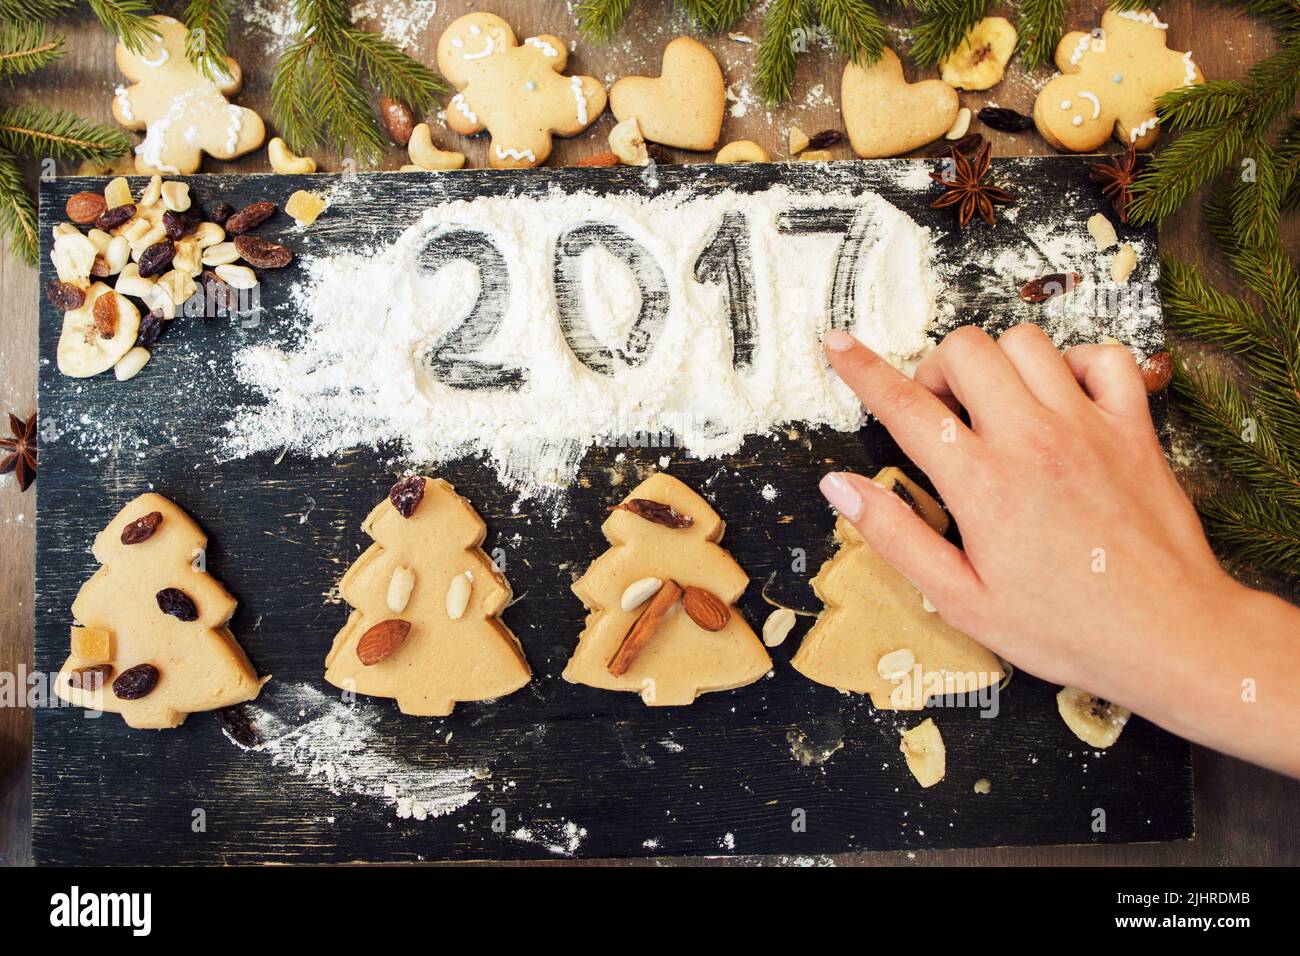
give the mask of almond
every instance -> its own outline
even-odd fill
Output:
[[[362,635],[356,647],[357,656],[363,665],[370,666],[384,661],[397,651],[407,638],[411,628],[410,622],[398,619],[388,619],[373,626]]]
[[[392,142],[399,146],[405,146],[409,143],[415,124],[415,117],[411,108],[403,102],[386,97],[381,97],[379,101],[381,118]]]
[[[729,622],[731,613],[729,608],[720,598],[704,588],[689,586],[684,589],[682,600],[683,609],[689,618],[704,630],[713,632],[723,629]]]
[[[102,194],[93,192],[83,191],[74,194],[68,198],[66,205],[66,214],[71,221],[81,225],[88,225],[94,222],[107,209],[107,203]]]
[[[585,158],[579,161],[576,165],[580,167],[604,167],[619,165],[619,158],[614,152],[603,152]]]
[[[658,591],[644,607],[643,611],[623,639],[607,667],[608,672],[615,677],[624,675],[682,594],[681,588],[673,580],[666,580]]]

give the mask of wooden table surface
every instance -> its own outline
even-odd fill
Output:
[[[924,864],[1162,865],[1300,864],[1300,833],[1292,823],[1300,809],[1300,784],[1198,747],[1196,755],[1197,838],[1191,842],[1118,846],[1045,847],[848,855],[832,858],[839,864],[899,865]],[[783,157],[786,129],[796,124],[809,134],[842,126],[838,104],[842,58],[817,46],[801,58],[792,103],[770,110],[751,92],[755,44],[717,35],[704,39],[722,61],[731,100],[722,140],[751,139]],[[0,673],[24,674],[31,668],[35,498],[7,478],[0,482]],[[0,91],[3,103],[31,101],[69,107],[97,120],[111,122],[112,87],[121,80],[113,63],[113,41],[91,20],[66,22],[69,55],[56,65]],[[468,8],[499,13],[523,36],[544,32],[575,39],[576,26],[567,0],[474,2],[442,0],[435,5],[427,0],[369,0],[354,7],[371,15],[370,26],[407,31],[409,51],[431,65],[438,35],[445,24]],[[1192,50],[1207,78],[1236,78],[1274,47],[1269,25],[1198,0],[1172,0],[1158,5],[1172,48]],[[36,405],[37,285],[34,271],[18,263],[0,246],[0,410],[29,415]],[[619,37],[603,48],[579,42],[568,69],[610,80],[629,73],[656,74],[662,44],[686,27],[667,0],[641,0]],[[0,864],[30,863],[30,710],[19,707],[0,709]],[[287,38],[281,35],[289,0],[242,0],[232,24],[230,52],[243,66],[246,88],[238,100],[269,117],[270,71]],[[1197,207],[1191,204],[1164,226],[1161,246],[1167,255],[1204,262],[1215,279],[1225,277],[1223,262],[1206,251]],[[977,109],[987,101],[1029,112],[1037,87],[1051,74],[1046,68],[1028,77],[1014,63],[1003,82],[987,94],[962,94],[962,104]],[[607,113],[587,133],[559,143],[550,163],[563,165],[606,148],[604,137],[613,121]],[[1033,132],[1011,136],[976,127],[993,139],[995,155],[1048,154],[1051,149]],[[433,121],[436,141],[466,152],[473,167],[485,164],[485,142],[462,140]],[[1068,28],[1090,29],[1098,23],[1102,3],[1091,0],[1075,2]],[[233,164],[208,163],[204,171],[260,172],[268,169],[264,150]],[[380,168],[394,168],[406,161],[403,151],[392,148]],[[323,171],[339,170],[340,157],[317,153]],[[1179,474],[1190,486],[1203,477],[1194,466]],[[757,38],[757,25],[746,21],[734,31]],[[900,29],[894,44],[906,48],[902,21],[893,21]],[[1294,220],[1286,226],[1294,248],[1298,231]],[[1186,448],[1188,439],[1176,431],[1175,446]]]

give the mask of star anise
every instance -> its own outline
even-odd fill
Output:
[[[1111,203],[1122,223],[1127,223],[1132,201],[1132,186],[1145,165],[1146,157],[1140,157],[1135,148],[1131,144],[1124,153],[1111,156],[1105,162],[1089,164],[1090,176],[1093,182],[1101,185],[1103,194]]]
[[[931,204],[932,209],[957,205],[959,226],[964,229],[977,211],[990,226],[994,226],[994,203],[1009,205],[1014,204],[1014,198],[1006,191],[983,181],[991,166],[991,144],[985,142],[973,159],[969,159],[957,148],[952,148],[949,162],[943,172],[930,174],[930,178],[944,187],[947,191]]]
[[[0,474],[6,474],[13,471],[20,490],[26,491],[36,476],[37,462],[36,414],[32,415],[25,423],[11,412],[9,418],[12,437],[0,439],[0,453],[7,452],[0,464]]]

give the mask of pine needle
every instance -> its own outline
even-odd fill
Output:
[[[874,8],[861,0],[817,0],[817,10],[823,25],[835,40],[838,49],[856,63],[868,67],[879,59],[888,38],[888,32]]]
[[[714,33],[728,29],[754,5],[754,0],[676,0],[678,6],[684,9],[695,27],[705,32]]]
[[[1070,0],[1022,0],[1017,13],[1018,49],[1021,65],[1027,70],[1035,69],[1050,60],[1063,33]]]
[[[161,36],[158,30],[148,18],[152,12],[152,6],[144,0],[88,0],[89,6],[106,30],[116,36],[131,52],[138,53],[147,51],[151,43],[158,41]]]
[[[185,51],[187,59],[209,80],[218,83],[229,79],[231,75],[226,59],[226,46],[229,24],[229,12],[225,0],[189,0],[183,18],[188,30]]]
[[[6,150],[0,149],[0,229],[9,244],[24,262],[33,267],[37,264],[38,248],[36,210],[25,184],[15,157]]]
[[[68,11],[75,5],[76,0],[0,0],[0,21],[24,22],[47,21]]]
[[[580,34],[584,39],[596,43],[604,43],[612,39],[624,22],[631,8],[633,0],[579,0],[576,11]]]
[[[340,32],[341,47],[365,70],[373,85],[390,97],[404,102],[418,114],[427,112],[439,94],[447,92],[447,88],[433,71],[408,55],[394,44],[373,33],[354,28]]]
[[[39,158],[52,157],[65,160],[87,160],[97,163],[106,163],[128,151],[132,142],[121,129],[91,122],[65,110],[30,104],[0,110],[0,147],[9,152],[25,154]]]
[[[16,22],[0,22],[0,77],[22,76],[33,72],[51,63],[65,55],[66,50],[63,36],[51,35],[44,24],[37,22]]]
[[[770,105],[788,100],[792,89],[800,38],[806,37],[807,7],[805,0],[772,0],[763,19],[755,66],[755,88],[760,97]]]
[[[987,15],[991,0],[924,0],[916,5],[921,17],[915,28],[915,41],[911,50],[911,57],[919,66],[934,66],[954,51],[963,41],[968,31]]]

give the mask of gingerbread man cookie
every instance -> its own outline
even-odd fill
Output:
[[[254,110],[232,104],[226,99],[239,91],[243,80],[240,67],[232,58],[226,57],[229,76],[217,84],[207,78],[186,58],[185,48],[188,31],[184,24],[170,17],[154,15],[150,18],[161,36],[142,53],[133,53],[119,42],[115,54],[118,67],[133,85],[116,87],[112,110],[117,121],[131,130],[146,130],[146,137],[136,148],[135,169],[142,174],[190,174],[199,170],[203,153],[226,161],[260,148],[265,135],[263,120]]]
[[[605,109],[606,96],[602,83],[590,76],[563,76],[567,55],[566,45],[559,38],[549,35],[530,37],[519,45],[511,27],[500,17],[485,13],[470,13],[451,22],[436,46],[439,70],[458,90],[447,111],[447,125],[454,131],[468,136],[488,129],[492,138],[488,156],[491,167],[518,168],[540,165],[550,155],[553,134],[572,136],[587,128]]]
[[[1109,8],[1103,15],[1100,28],[1090,33],[1072,32],[1063,37],[1056,50],[1056,63],[1061,72],[1040,91],[1034,106],[1034,121],[1041,135],[1056,148],[1082,153],[1099,148],[1112,133],[1119,141],[1142,150],[1151,148],[1158,136],[1157,98],[1171,90],[1205,82],[1190,53],[1167,49],[1165,35],[1168,26],[1150,11],[1117,11]]]

